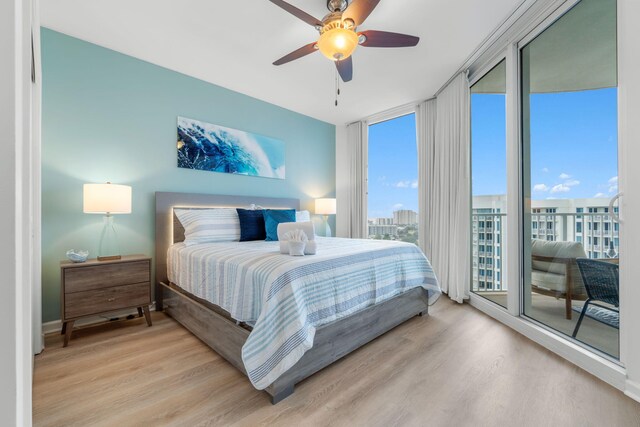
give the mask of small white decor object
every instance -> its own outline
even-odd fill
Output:
[[[66,252],[66,257],[71,261],[75,263],[81,263],[86,261],[88,257],[89,253],[87,250],[77,250],[71,249]]]
[[[292,256],[303,256],[305,248],[308,238],[306,234],[303,230],[299,229],[295,229],[286,233],[284,237],[289,243],[289,254]]]

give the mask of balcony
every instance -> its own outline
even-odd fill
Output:
[[[546,213],[532,215],[544,220],[543,227],[531,230],[531,234],[542,240],[577,242],[582,244],[586,255],[595,258],[607,258],[611,248],[617,254],[619,249],[614,238],[618,236],[618,231],[615,231],[611,216],[604,216],[600,213]],[[533,288],[527,296],[526,315],[571,337],[584,301],[575,299],[571,300],[572,314],[571,319],[567,319],[565,298],[552,296],[547,292],[536,292]],[[586,316],[578,334],[579,340],[617,358],[619,353],[618,338],[618,330]],[[473,292],[505,307],[507,306],[507,289],[510,284],[485,275],[473,277],[472,288]],[[487,272],[497,270],[498,257],[492,252],[478,250],[471,261]],[[495,224],[495,231],[500,230],[506,234],[506,214],[474,214],[479,221],[490,219]],[[491,233],[485,226],[483,243],[495,241],[496,232],[491,236],[486,235]],[[587,229],[589,223],[599,223],[597,231]],[[604,236],[609,237],[613,248],[603,245]],[[598,237],[598,245],[589,244],[589,237]],[[604,231],[603,218],[608,218],[609,230]],[[480,240],[474,231],[473,240]],[[478,258],[482,257],[485,262],[480,264]],[[480,281],[484,282],[484,287],[480,288]],[[551,229],[547,229],[548,224],[554,225]],[[499,285],[502,290],[494,290]],[[505,250],[509,248],[502,248],[502,254]],[[581,231],[575,231],[579,226]]]

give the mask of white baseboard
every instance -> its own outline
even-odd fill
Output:
[[[627,379],[626,382],[625,394],[631,398],[639,402],[640,402],[640,383]]]
[[[109,319],[118,318],[124,318],[130,315],[137,315],[138,314],[136,309],[128,309],[126,310],[122,310],[111,312],[101,316],[94,316],[83,318],[75,322],[74,327],[78,327],[107,322]],[[43,336],[49,334],[56,333],[60,333],[62,329],[62,322],[59,318],[58,320],[47,322],[42,325]],[[155,303],[154,301],[150,307],[150,311],[155,311]]]
[[[625,368],[555,334],[523,318],[512,315],[495,304],[478,295],[472,294],[470,300],[471,305],[476,308],[560,356],[616,388],[624,392],[629,388],[626,372]]]

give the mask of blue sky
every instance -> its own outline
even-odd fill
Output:
[[[411,114],[369,126],[368,138],[369,168],[368,217],[392,217],[394,211],[400,209],[418,210],[417,171],[417,154],[415,120],[415,114]]]
[[[531,96],[531,182],[533,199],[611,197],[617,192],[617,88],[552,94],[535,94]],[[418,200],[417,183],[417,157],[415,123],[415,114],[369,126],[369,217],[391,217],[393,210],[410,209],[417,211]],[[472,129],[473,195],[506,194],[506,162],[505,95],[473,94],[472,99]]]
[[[617,192],[617,90],[613,88],[585,91],[531,95],[531,182],[533,199],[611,197]],[[505,95],[473,94],[472,99],[472,127],[473,195],[506,194],[505,107]]]

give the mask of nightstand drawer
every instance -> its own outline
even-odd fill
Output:
[[[146,305],[150,303],[150,282],[124,285],[94,290],[73,293],[65,295],[65,319],[70,319],[119,309]]]
[[[106,286],[115,286],[145,282],[150,282],[150,260],[142,260],[131,262],[89,266],[81,268],[66,268],[64,271],[64,293],[72,293],[100,289]]]

